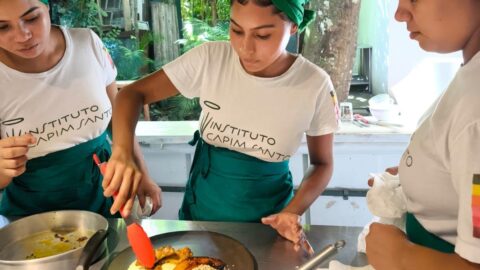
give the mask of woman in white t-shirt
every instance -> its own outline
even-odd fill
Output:
[[[329,76],[321,69],[301,56],[288,53],[286,47],[290,37],[299,30],[303,30],[314,17],[314,11],[304,10],[304,0],[232,0],[231,5],[230,42],[210,42],[193,49],[156,72],[128,86],[115,98],[114,137],[115,144],[109,166],[110,174],[106,175],[106,181],[119,181],[123,168],[136,168],[131,153],[134,128],[140,106],[161,100],[180,93],[188,97],[199,97],[202,110],[199,130],[195,134],[191,144],[197,146],[182,206],[179,212],[179,219],[194,220],[252,222],[262,222],[275,228],[281,235],[295,243],[296,250],[302,247],[309,252],[313,251],[304,236],[300,221],[300,217],[326,187],[333,171],[332,150],[333,133],[337,128],[337,111],[336,97]],[[294,197],[292,178],[288,165],[289,159],[297,150],[306,133],[311,165]]]
[[[427,270],[432,269],[480,269],[480,111],[478,107],[480,103],[480,0],[422,0],[416,1],[400,0],[395,16],[398,21],[406,23],[411,39],[418,41],[421,48],[427,51],[446,53],[462,50],[464,63],[444,93],[425,113],[412,137],[409,145],[402,157],[398,168],[390,168],[389,173],[398,174],[407,200],[406,234],[391,225],[374,224],[370,226],[370,232],[366,238],[366,252],[370,263],[376,270],[415,269]]]
[[[113,97],[118,93],[115,81],[116,68],[98,36],[88,29],[68,29],[51,25],[47,0],[0,0],[0,189],[3,189],[0,205],[0,214],[11,216],[24,216],[47,211],[70,209],[89,210],[107,216],[111,216],[112,199],[103,196],[102,177],[92,158],[95,152],[103,161],[109,158],[111,151],[106,132],[111,118]],[[140,154],[135,155],[141,165],[144,177],[138,190],[142,204],[146,195],[152,198],[155,213],[160,204],[160,189],[148,176]],[[136,189],[121,188],[118,195],[130,198],[124,209],[129,215]],[[135,183],[140,182],[140,173],[135,178]]]

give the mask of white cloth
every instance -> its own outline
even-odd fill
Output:
[[[374,180],[372,188],[368,191],[366,196],[368,208],[372,214],[380,218],[380,222],[384,224],[393,224],[398,222],[398,219],[403,219],[406,212],[406,201],[399,179],[398,175],[393,175],[387,172],[382,173],[371,174]],[[399,224],[399,226],[403,226],[404,231],[404,224]]]
[[[475,177],[480,177],[480,112],[479,108],[480,94],[480,53],[477,53],[467,64],[461,67],[446,91],[430,108],[423,117],[418,128],[412,136],[410,144],[401,159],[399,169],[400,181],[407,199],[407,208],[428,231],[455,245],[455,252],[460,256],[474,263],[480,263],[480,237],[478,233],[480,229],[480,210],[473,211],[472,199],[474,190],[473,185]],[[475,237],[473,220],[476,220],[477,234]]]
[[[97,137],[105,131],[111,118],[111,103],[106,92],[106,86],[114,82],[116,75],[116,69],[101,41],[90,29],[67,29],[61,28],[66,42],[66,50],[60,62],[49,70],[41,73],[24,73],[13,69],[0,62],[0,138],[15,136],[31,133],[37,138],[37,143],[31,147],[28,153],[28,158],[40,157],[56,151],[63,150]]]
[[[250,75],[243,68],[236,53],[228,42],[209,42],[193,49],[163,67],[168,77],[179,91],[186,97],[199,97],[202,110],[200,129],[203,139],[210,144],[250,155],[266,161],[277,162],[289,159],[297,150],[305,133],[310,136],[319,136],[335,132],[338,126],[338,109],[335,93],[329,76],[320,68],[299,55],[291,67],[282,75],[272,78],[263,78]]]
[[[346,265],[338,261],[334,260],[333,260],[329,262],[329,268],[317,268],[317,270],[376,270],[370,265],[368,265],[360,267],[356,267],[348,265]]]
[[[365,238],[369,232],[370,223],[375,222],[397,226],[401,230],[405,231],[406,198],[405,197],[402,188],[400,184],[398,175],[392,175],[387,172],[383,173],[371,174],[374,180],[374,183],[372,187],[367,193],[366,199],[369,210],[375,216],[372,222],[367,224],[359,235],[357,243],[357,248],[358,252],[366,253],[366,245]]]

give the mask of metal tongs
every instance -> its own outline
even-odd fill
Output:
[[[338,252],[338,250],[344,247],[346,243],[344,240],[340,240],[332,244],[331,244],[322,249],[318,254],[314,256],[308,261],[304,264],[299,267],[298,270],[310,270],[326,261],[326,260],[330,258]]]

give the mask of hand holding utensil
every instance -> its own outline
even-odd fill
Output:
[[[133,251],[137,258],[139,263],[143,266],[148,268],[152,268],[155,263],[155,256],[154,249],[152,243],[141,225],[134,219],[130,216],[125,216],[123,212],[123,206],[119,211],[125,222],[127,226],[127,237]],[[95,162],[100,169],[102,176],[105,172],[107,163],[105,162],[102,163],[96,154],[94,154],[93,158]],[[115,193],[113,197],[115,199],[117,194]]]

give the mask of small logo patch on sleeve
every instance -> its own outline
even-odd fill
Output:
[[[339,121],[340,117],[340,110],[338,104],[338,102],[336,94],[334,90],[331,90],[330,93],[330,95],[332,99],[334,106],[335,113],[337,122]]]
[[[472,210],[473,236],[476,238],[480,238],[480,174],[476,174],[473,176],[472,191]]]

